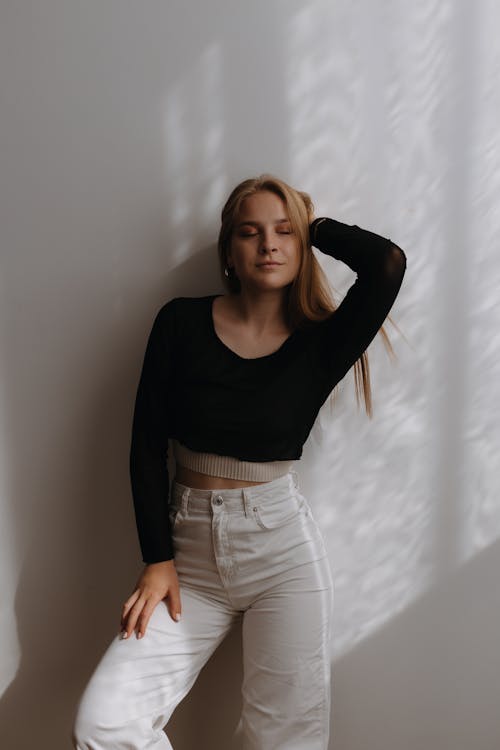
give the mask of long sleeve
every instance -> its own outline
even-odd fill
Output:
[[[167,461],[169,422],[169,400],[172,383],[174,341],[173,336],[173,299],[160,309],[156,316],[148,339],[135,401],[129,460],[130,475],[137,529],[144,563],[152,563],[168,560],[174,557],[168,510],[169,480]]]
[[[348,225],[327,217],[319,217],[310,224],[310,242],[322,252],[345,263],[357,274],[357,278],[348,291],[338,307],[329,318],[320,324],[323,346],[322,356],[334,384],[346,373],[367,348],[384,322],[398,294],[406,268],[406,256],[402,249],[390,240],[354,225]]]

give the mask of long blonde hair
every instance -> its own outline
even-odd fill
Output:
[[[294,189],[284,181],[270,174],[263,174],[258,177],[246,179],[238,184],[231,192],[221,212],[221,225],[218,238],[218,253],[222,283],[229,293],[238,293],[241,289],[240,280],[233,274],[226,276],[224,272],[228,265],[227,253],[230,245],[234,221],[239,211],[242,201],[249,196],[261,191],[270,191],[282,199],[286,207],[292,229],[298,240],[300,259],[299,269],[297,275],[289,287],[287,308],[288,324],[293,328],[305,328],[330,316],[338,308],[331,294],[329,280],[311,249],[309,226],[314,217],[314,205],[308,193]],[[354,364],[355,391],[358,408],[361,394],[364,398],[366,412],[369,418],[373,416],[368,356],[366,350]],[[389,355],[396,356],[383,325],[379,330]],[[397,328],[393,320],[387,315],[388,320]],[[336,387],[332,395],[335,399]]]

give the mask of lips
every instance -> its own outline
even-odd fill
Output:
[[[259,267],[263,266],[266,267],[273,266],[277,266],[281,265],[281,263],[275,262],[267,262],[269,263],[264,263],[258,264]]]

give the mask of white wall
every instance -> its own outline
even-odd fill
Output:
[[[67,748],[75,703],[99,657],[118,627],[120,609],[141,567],[128,479],[128,447],[134,395],[148,331],[157,308],[171,296],[220,292],[215,246],[221,203],[238,180],[270,170],[313,194],[318,212],[389,236],[406,250],[408,265],[403,287],[391,313],[406,338],[387,326],[399,360],[392,366],[378,336],[369,349],[375,416],[371,422],[356,408],[352,371],[342,382],[335,413],[322,409],[298,467],[302,486],[326,535],[335,582],[335,632],[332,646],[333,702],[331,747],[337,750],[492,750],[500,741],[499,689],[500,450],[498,248],[500,178],[498,8],[494,2],[346,0],[232,2],[7,0],[0,9],[1,132],[0,401],[1,424],[0,629],[0,722],[4,748]],[[226,748],[239,711],[239,634],[234,631],[213,657],[168,726],[177,748]],[[342,292],[353,279],[342,264],[317,253],[335,288]]]

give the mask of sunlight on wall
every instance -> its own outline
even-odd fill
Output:
[[[500,221],[500,134],[499,123],[500,101],[500,49],[498,43],[498,30],[500,19],[500,9],[493,1],[484,4],[479,37],[477,62],[475,104],[481,116],[474,120],[474,137],[471,153],[471,208],[470,243],[465,251],[470,259],[468,314],[470,334],[467,381],[468,400],[466,405],[464,434],[467,446],[463,481],[467,500],[464,528],[468,542],[466,554],[468,558],[500,539],[499,479],[500,475],[500,354],[499,302],[500,259],[498,249]]]
[[[472,116],[476,129],[462,128],[462,136],[474,136],[467,144],[447,142],[453,112],[447,98],[457,75],[452,48],[458,33],[451,3],[428,2],[411,5],[363,3],[363,13],[353,13],[352,3],[310,2],[289,20],[286,37],[289,46],[287,75],[292,183],[312,194],[318,216],[325,215],[378,232],[400,244],[407,254],[407,274],[391,314],[409,343],[387,322],[385,326],[399,359],[392,365],[378,336],[369,349],[374,415],[373,423],[356,406],[352,370],[340,385],[337,407],[323,406],[311,438],[319,444],[307,460],[313,467],[315,512],[327,538],[335,584],[336,606],[334,648],[337,655],[345,653],[413,603],[450,571],[444,565],[443,550],[453,539],[452,561],[454,566],[500,536],[500,513],[493,494],[498,491],[498,399],[494,400],[499,366],[498,347],[484,343],[497,341],[498,331],[491,308],[496,297],[491,271],[495,266],[493,228],[498,226],[498,163],[500,152],[494,114],[498,111],[498,52],[493,42],[466,48],[469,53],[481,45],[481,90],[474,98],[483,105]],[[455,378],[444,353],[448,331],[445,316],[437,329],[434,314],[456,300],[454,285],[463,274],[470,289],[468,317],[471,328],[470,340],[456,350],[470,376],[466,391],[466,422],[458,439],[465,449],[467,472],[461,499],[441,482],[444,469],[436,464],[451,438],[436,421],[437,394]],[[450,161],[457,158],[453,145],[469,165],[475,165],[474,200],[462,222],[476,240],[473,248],[464,248],[468,269],[460,268],[446,217],[461,201],[448,205]],[[340,298],[356,277],[344,265],[314,250]],[[494,25],[486,12],[481,24],[491,37]],[[458,476],[459,468],[451,465],[445,471]],[[321,31],[323,25],[335,32],[327,37]],[[499,13],[490,5],[490,15]]]

